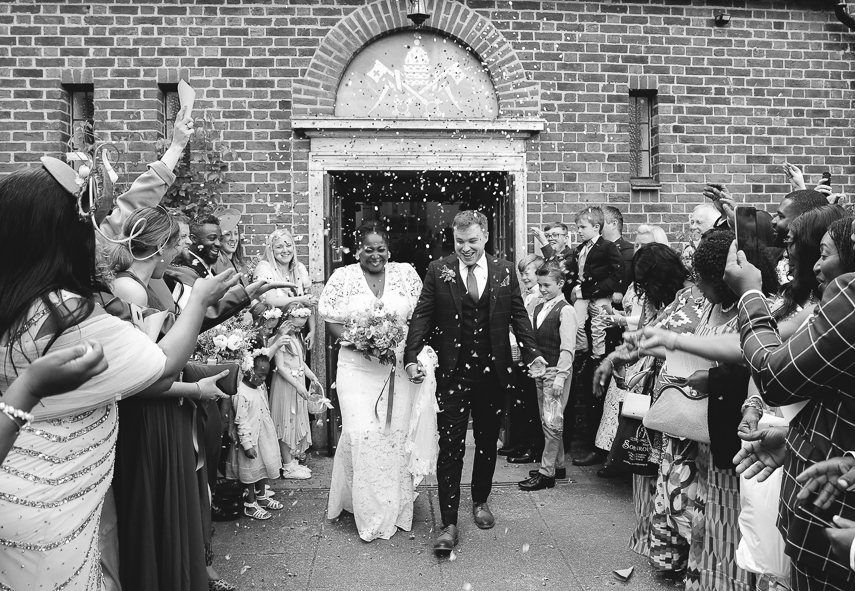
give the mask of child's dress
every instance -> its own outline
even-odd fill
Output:
[[[289,383],[276,370],[271,385],[270,407],[277,438],[288,446],[292,454],[302,454],[312,444],[307,400],[298,394],[295,387]],[[277,363],[284,362],[284,367],[276,367],[290,373],[298,380],[305,380],[303,369],[303,348],[299,341],[292,335],[288,335],[285,341],[276,356]]]
[[[232,399],[234,413],[231,431],[236,443],[232,447],[226,469],[226,478],[237,479],[244,484],[250,484],[266,478],[278,479],[282,465],[280,452],[277,441],[275,428],[268,408],[266,387],[263,385],[253,388],[240,381],[237,394]],[[250,458],[245,455],[244,450],[255,448],[257,458]]]

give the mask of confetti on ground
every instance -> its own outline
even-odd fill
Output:
[[[531,546],[527,543],[522,545],[522,553],[526,553],[529,551],[530,547]]]
[[[245,572],[251,568],[253,568],[252,567],[248,565],[244,565],[241,569],[240,573],[241,575],[245,574]]]

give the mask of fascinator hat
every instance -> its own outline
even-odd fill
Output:
[[[219,209],[214,212],[215,217],[217,217],[220,223],[221,231],[224,233],[235,230],[240,222],[242,213],[238,210],[233,208],[226,208],[224,209]]]
[[[78,217],[81,223],[91,223],[96,231],[103,239],[112,243],[129,246],[131,242],[141,234],[145,227],[146,219],[142,218],[135,223],[128,236],[120,239],[111,238],[103,233],[99,227],[99,223],[109,212],[112,206],[111,194],[105,196],[104,185],[111,187],[119,178],[110,161],[110,153],[114,154],[118,161],[119,150],[113,145],[108,143],[99,143],[92,148],[91,153],[77,151],[66,153],[67,160],[82,162],[76,171],[69,165],[54,157],[44,156],[40,158],[43,167],[63,189],[67,191],[76,201]]]

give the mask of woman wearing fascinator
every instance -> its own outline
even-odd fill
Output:
[[[98,526],[113,472],[118,424],[117,401],[138,394],[154,394],[168,390],[191,355],[207,306],[217,302],[232,282],[228,275],[200,281],[190,303],[166,335],[156,344],[132,324],[105,312],[105,308],[119,306],[96,279],[96,229],[92,218],[99,198],[97,187],[58,159],[43,157],[40,166],[23,168],[0,179],[0,247],[19,253],[0,268],[0,358],[0,391],[5,391],[37,359],[50,352],[76,348],[92,340],[100,343],[109,368],[70,392],[44,399],[32,412],[32,422],[14,416],[21,430],[14,448],[3,464],[4,477],[0,480],[0,520],[5,526],[0,546],[0,585],[10,588],[57,588],[98,589],[103,577],[98,555]],[[2,420],[16,414],[6,406]]]

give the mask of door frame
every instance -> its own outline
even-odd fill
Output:
[[[376,133],[366,134],[309,132],[310,142],[308,169],[308,190],[309,266],[314,293],[320,294],[326,281],[326,254],[328,250],[327,238],[324,230],[329,226],[325,217],[326,186],[325,180],[329,171],[410,170],[486,171],[508,172],[512,181],[513,215],[512,219],[514,251],[518,257],[527,252],[526,212],[527,196],[526,146],[525,139],[529,134],[499,134],[495,137],[421,137],[411,131],[409,138]],[[322,383],[328,383],[324,356],[327,344],[326,330],[317,330],[312,365]],[[324,422],[322,426],[313,425],[313,441],[328,442],[329,422]]]

